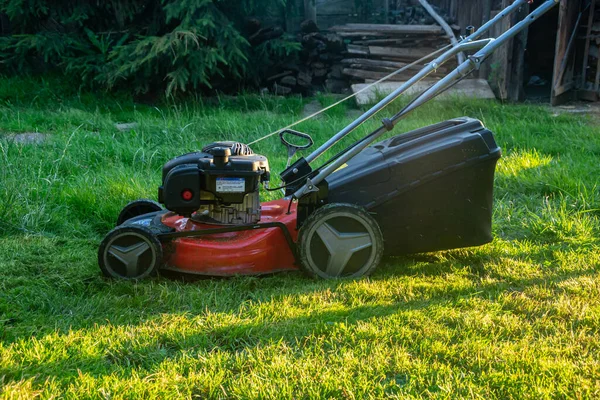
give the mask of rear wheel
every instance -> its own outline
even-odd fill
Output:
[[[118,227],[109,232],[100,245],[98,256],[98,260],[100,268],[105,276],[114,278],[130,280],[140,280],[157,274],[160,265],[162,261],[163,256],[161,243],[149,229],[141,226],[127,226],[123,227]]]
[[[117,227],[130,219],[142,215],[153,212],[161,211],[163,209],[161,205],[157,202],[152,200],[146,199],[139,199],[131,202],[124,207],[120,213],[117,219]]]
[[[381,261],[384,246],[382,233],[375,219],[363,208],[352,204],[333,203],[325,206],[314,212],[306,221],[300,231],[298,245],[301,264],[302,269],[312,276],[326,279],[349,278],[359,278],[371,274]]]

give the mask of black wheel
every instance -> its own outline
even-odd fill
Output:
[[[312,276],[326,279],[347,278],[357,278],[369,275],[375,270],[381,260],[384,246],[382,233],[375,219],[361,207],[349,204],[333,203],[320,208],[310,215],[300,230],[298,244],[301,268]]]
[[[123,227],[118,227],[109,232],[102,242],[99,249],[98,258],[99,266],[105,276],[114,278],[132,280],[140,280],[157,274],[163,255],[161,243],[149,229],[141,226],[127,226]]]
[[[139,199],[141,200],[136,200],[129,203],[123,208],[118,217],[117,222],[117,227],[130,219],[138,216],[153,212],[161,211],[163,209],[161,205],[157,202],[152,200],[144,199]]]

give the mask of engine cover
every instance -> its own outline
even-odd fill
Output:
[[[271,177],[267,157],[254,154],[248,146],[235,142],[217,142],[207,146],[200,152],[189,153],[169,161],[162,169],[163,182],[159,190],[159,201],[169,210],[184,216],[191,216],[211,222],[223,224],[245,224],[258,222],[260,218],[260,207],[259,188],[261,183],[268,182]]]

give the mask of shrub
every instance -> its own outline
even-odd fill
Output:
[[[8,34],[0,36],[0,62],[7,73],[37,72],[59,70],[73,80],[87,86],[108,89],[119,87],[131,88],[137,92],[163,90],[168,94],[185,91],[191,88],[212,88],[214,84],[243,85],[259,82],[265,68],[255,68],[256,64],[268,65],[280,56],[292,56],[300,45],[284,37],[251,47],[243,32],[245,17],[258,10],[262,13],[274,12],[285,5],[285,0],[274,2],[266,0],[109,0],[101,1],[79,0],[0,0],[0,11],[9,22]]]

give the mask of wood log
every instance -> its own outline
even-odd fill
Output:
[[[330,30],[337,32],[360,32],[375,33],[391,35],[421,34],[440,35],[444,34],[443,30],[441,27],[434,25],[405,25],[383,24],[363,24],[351,23],[353,24],[348,24],[331,27]]]
[[[297,78],[297,84],[302,87],[310,87],[312,83],[312,77],[311,73],[304,71],[302,71],[298,73]]]
[[[368,55],[370,54],[368,46],[360,46],[351,44],[347,44],[347,52],[350,54],[364,55]]]
[[[277,74],[267,78],[267,81],[272,81],[292,74],[293,72],[288,70]]]

